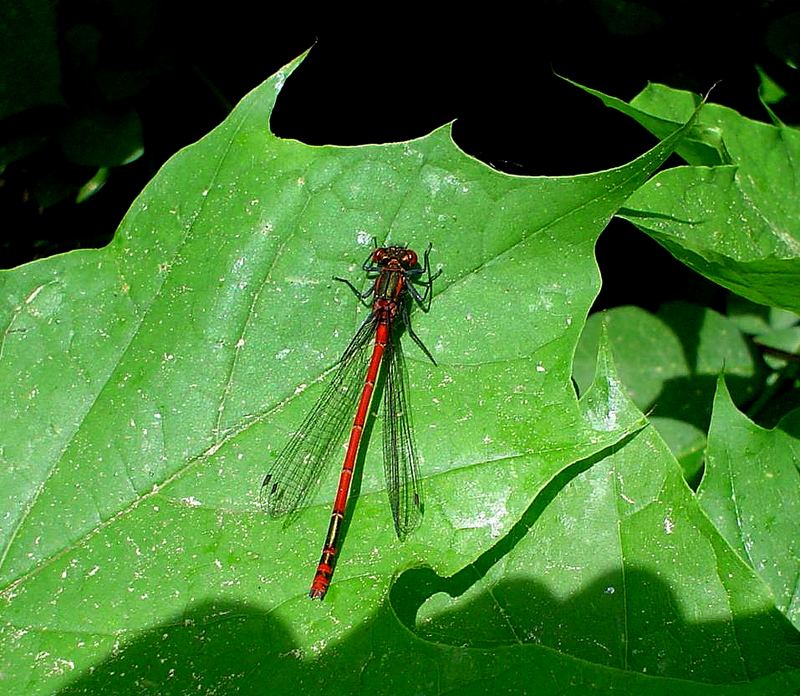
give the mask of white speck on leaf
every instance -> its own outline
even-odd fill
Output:
[[[300,287],[315,286],[320,284],[320,280],[318,278],[309,276],[293,276],[286,278],[286,282],[294,286]],[[304,302],[308,302],[307,298]]]
[[[47,676],[55,676],[64,674],[65,672],[74,670],[75,666],[73,661],[62,658],[55,658],[47,671]]]
[[[497,492],[493,493],[491,499],[487,495],[481,503],[475,515],[468,517],[458,517],[453,521],[456,527],[464,529],[473,529],[490,528],[490,537],[495,538],[500,536],[503,526],[503,521],[508,515],[506,502],[511,489],[501,492],[502,497],[497,499]]]
[[[438,192],[441,187],[441,179],[438,175],[433,172],[426,172],[424,176],[424,181],[428,188],[431,194],[435,196]]]
[[[311,651],[317,654],[322,653],[325,649],[327,645],[327,640],[320,640],[310,646]]]

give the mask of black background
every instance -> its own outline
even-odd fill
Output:
[[[98,37],[98,64],[136,77],[137,88],[120,100],[137,111],[143,126],[144,155],[131,164],[113,168],[105,188],[79,205],[73,195],[45,208],[30,194],[41,171],[62,165],[56,138],[31,157],[12,163],[1,176],[0,211],[6,229],[0,250],[3,268],[74,248],[107,244],[132,200],[168,157],[214,128],[245,93],[311,46],[309,57],[285,84],[270,125],[277,135],[313,144],[359,145],[416,138],[455,118],[453,137],[463,150],[497,168],[514,174],[555,175],[584,173],[621,165],[652,147],[656,140],[638,125],[560,79],[559,75],[628,100],[650,81],[703,93],[717,82],[712,99],[758,120],[769,120],[758,98],[758,64],[790,92],[777,111],[791,123],[798,76],[784,58],[786,27],[799,22],[792,2],[614,2],[597,0],[533,3],[523,11],[485,4],[474,14],[455,7],[450,15],[433,20],[429,12],[387,5],[347,17],[318,17],[312,7],[297,7],[290,17],[277,15],[269,6],[235,1],[208,7],[142,1],[132,2],[62,2],[55,5],[62,105],[32,110],[0,123],[3,137],[33,130],[54,136],[72,112],[96,97],[95,75],[75,58],[76,28],[91,27]],[[601,237],[597,251],[605,284],[594,309],[630,303],[652,309],[668,299],[688,299],[715,306],[723,302],[723,293],[682,266],[656,244],[624,222],[615,219]],[[77,172],[86,180],[94,172]]]

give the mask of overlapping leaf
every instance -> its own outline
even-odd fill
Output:
[[[800,280],[800,188],[796,173],[800,167],[800,131],[780,124],[772,125],[754,121],[718,104],[705,104],[690,135],[677,150],[691,166],[673,168],[660,173],[630,199],[621,215],[657,240],[677,258],[714,281],[755,302],[800,312],[800,294],[796,291]],[[699,100],[694,94],[652,83],[628,104],[589,89],[609,106],[626,113],[656,134],[667,133],[694,111]]]
[[[581,392],[587,388],[592,377],[601,327],[606,326],[612,351],[628,395],[638,408],[648,412],[652,422],[683,467],[687,480],[697,481],[711,412],[716,377],[724,368],[740,402],[751,398],[763,385],[763,370],[752,354],[743,335],[734,322],[713,310],[685,303],[667,303],[653,315],[638,307],[617,307],[589,318],[579,343],[574,366],[574,376]]]
[[[720,381],[714,404],[714,412],[709,436],[705,475],[698,493],[700,503],[731,545],[768,584],[774,595],[777,605],[796,626],[800,626],[800,493],[800,430],[797,426],[799,412],[789,415],[773,430],[766,430],[753,423],[737,410],[731,399],[724,382]]]

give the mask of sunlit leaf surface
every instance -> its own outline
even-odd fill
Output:
[[[773,592],[777,605],[796,626],[800,625],[800,488],[800,412],[796,411],[785,418],[773,430],[766,430],[749,421],[732,403],[725,383],[721,381],[718,388],[708,443],[705,475],[698,493],[700,503],[734,549],[764,580]]]
[[[656,239],[678,259],[714,281],[755,302],[800,312],[800,193],[800,131],[780,124],[774,125],[750,120],[730,108],[711,103],[704,105],[693,128],[678,151],[691,166],[671,168],[660,173],[633,195],[620,215]],[[628,104],[589,89],[607,105],[631,116],[660,137],[688,119],[700,101],[697,95],[652,83]]]

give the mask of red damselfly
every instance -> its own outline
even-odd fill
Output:
[[[385,365],[383,393],[383,457],[385,478],[396,534],[402,540],[419,524],[423,508],[416,450],[409,418],[408,383],[399,335],[404,329],[435,366],[435,360],[411,327],[409,316],[411,297],[425,313],[430,307],[433,282],[441,272],[431,273],[429,257],[432,246],[428,245],[421,267],[417,254],[405,246],[375,247],[361,267],[374,282],[363,293],[348,280],[339,277],[371,311],[358,329],[344,352],[331,380],[299,428],[280,452],[264,478],[261,489],[261,502],[271,517],[290,516],[300,508],[317,485],[337,446],[342,441],[350,415],[355,413],[326,538],[309,594],[312,599],[322,599],[327,592],[335,566],[353,474],[372,397],[382,364]],[[421,294],[415,284],[425,288]]]

